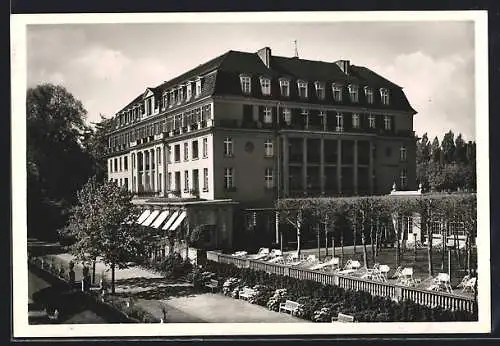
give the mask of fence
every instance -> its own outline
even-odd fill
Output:
[[[244,258],[240,258],[211,251],[207,251],[207,259],[216,262],[228,264],[232,264],[240,268],[246,268],[258,271],[264,271],[268,273],[292,277],[301,280],[309,280],[328,285],[334,285],[346,289],[358,291],[364,291],[376,296],[387,297],[396,301],[409,300],[413,301],[419,304],[431,307],[441,307],[448,310],[461,310],[473,312],[474,302],[473,298],[463,296],[459,296],[449,293],[432,291],[416,288],[403,286],[392,283],[372,281],[355,277],[338,274],[291,267],[283,265],[268,263],[261,261]]]

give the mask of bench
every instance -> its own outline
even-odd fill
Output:
[[[205,283],[205,287],[210,288],[211,291],[213,292],[219,288],[219,284],[218,280],[212,279],[209,280],[209,281]]]
[[[253,297],[257,292],[251,288],[243,288],[242,292],[241,290],[238,298],[241,299],[247,299],[247,300]]]
[[[332,323],[335,322],[350,323],[354,322],[354,316],[341,313],[338,313],[338,316],[332,318]]]
[[[291,313],[291,315],[295,315],[293,314],[296,313],[300,305],[298,302],[292,301],[287,299],[285,303],[280,303],[279,310],[279,312],[283,311],[287,311]]]

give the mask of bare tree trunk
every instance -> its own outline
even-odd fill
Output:
[[[324,227],[325,239],[325,258],[329,257],[328,256],[328,237],[327,226],[326,222]]]
[[[467,262],[467,273],[470,274],[471,272],[471,241],[470,236],[468,233],[466,236],[466,242]]]
[[[297,255],[300,260],[301,250],[301,226],[297,227]]]
[[[332,258],[334,258],[336,254],[335,247],[335,239],[334,230],[332,230],[332,239],[331,237],[332,241]]]
[[[361,238],[363,249],[363,257],[364,267],[367,268],[368,268],[367,255],[367,248],[366,246],[365,235],[362,227],[361,232]]]
[[[432,237],[431,228],[429,224],[429,221],[426,221],[426,230],[428,241],[427,249],[428,261],[428,270],[429,276],[433,277],[433,269],[432,250]]]
[[[344,241],[343,232],[342,230],[340,236],[341,248],[341,252],[340,263],[340,267],[344,266],[343,265],[344,255]]]
[[[374,231],[373,222],[374,221],[370,220],[370,235],[371,253],[372,263],[375,263],[375,252],[374,235]]]
[[[115,295],[115,263],[112,263],[111,266],[111,294]]]
[[[441,265],[441,271],[444,272],[445,268],[445,250],[447,242],[447,230],[448,224],[446,223],[445,227],[442,232],[442,248],[441,255],[442,253],[441,260],[442,260]]]
[[[396,233],[396,265],[399,266],[400,266],[401,262],[400,256],[401,257],[400,241],[400,237],[399,226],[398,228],[396,224],[395,235]]]
[[[92,284],[95,285],[95,281],[96,269],[96,258],[93,259],[92,274]]]
[[[353,254],[356,254],[357,236],[357,220],[356,220],[353,226]]]

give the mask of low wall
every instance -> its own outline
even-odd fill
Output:
[[[461,310],[473,312],[474,306],[474,302],[473,298],[454,295],[449,293],[432,291],[416,288],[403,286],[391,283],[378,282],[340,274],[324,272],[292,267],[244,258],[240,258],[212,251],[207,251],[207,259],[216,262],[228,264],[232,264],[240,268],[246,268],[258,271],[264,271],[271,274],[287,276],[302,280],[309,280],[319,282],[328,285],[333,285],[352,290],[359,291],[364,291],[376,296],[387,297],[395,301],[410,300],[416,303],[430,307],[441,307],[448,310]]]

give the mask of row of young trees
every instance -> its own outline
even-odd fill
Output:
[[[396,249],[396,262],[399,267],[400,262],[402,241],[402,225],[397,222],[398,218],[418,213],[420,220],[421,232],[427,236],[428,271],[429,275],[433,275],[432,253],[433,253],[432,228],[433,222],[463,222],[466,238],[467,268],[471,270],[471,251],[474,239],[476,235],[477,220],[476,216],[477,212],[476,194],[433,194],[417,196],[387,196],[324,198],[281,199],[276,203],[282,222],[286,222],[294,226],[297,238],[297,251],[300,256],[303,225],[305,221],[323,225],[329,230],[333,243],[335,238],[340,239],[341,252],[340,259],[343,263],[345,227],[338,227],[343,220],[347,220],[353,233],[360,233],[363,251],[364,266],[368,268],[368,243],[372,248],[371,259],[374,264],[382,235],[382,225],[394,234]],[[331,244],[334,249],[335,244]]]
[[[476,142],[465,142],[460,134],[455,138],[454,134],[451,130],[444,135],[441,141],[436,136],[431,143],[426,132],[417,142],[416,162],[417,164],[417,178],[425,190],[438,191],[476,191]]]

